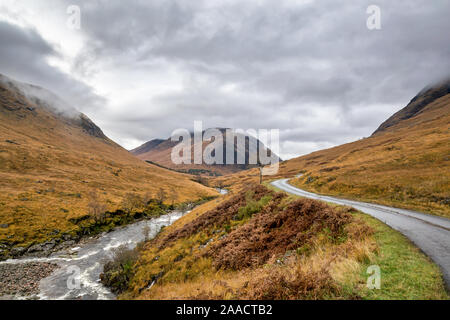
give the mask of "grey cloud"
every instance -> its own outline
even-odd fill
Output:
[[[425,0],[398,1],[380,0],[375,3],[381,8],[382,30],[370,31],[366,28],[366,9],[373,1],[342,1],[330,0],[306,2],[278,1],[232,1],[220,3],[209,1],[117,1],[81,1],[82,29],[86,39],[84,49],[73,64],[74,72],[89,76],[108,70],[117,70],[117,79],[129,70],[140,70],[144,73],[164,75],[164,69],[174,68],[183,88],[149,98],[137,96],[133,104],[134,112],[129,112],[129,105],[123,105],[118,111],[106,109],[96,114],[95,120],[115,136],[142,141],[158,137],[167,137],[174,128],[191,127],[194,120],[204,120],[206,126],[253,128],[282,128],[282,138],[290,147],[296,143],[314,146],[329,146],[351,141],[370,134],[387,117],[402,107],[424,86],[448,75],[450,63],[448,0],[429,1]],[[151,91],[143,78],[140,86]],[[222,89],[230,84],[236,88],[228,91]],[[124,80],[123,91],[127,91],[129,84]],[[299,147],[297,153],[307,149]],[[292,150],[282,151],[292,155]],[[54,54],[44,50],[42,54]]]
[[[78,109],[83,111],[103,105],[104,99],[93,93],[92,89],[85,84],[62,72],[58,69],[48,64],[47,58],[53,56],[60,56],[58,52],[49,44],[48,44],[36,30],[29,28],[22,28],[18,26],[4,21],[0,21],[0,41],[2,44],[0,47],[0,72],[16,80],[41,86],[53,92],[71,104]]]

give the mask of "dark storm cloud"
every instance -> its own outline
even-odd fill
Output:
[[[335,145],[370,135],[382,121],[406,104],[423,87],[448,75],[450,68],[450,51],[448,31],[450,27],[449,4],[447,0],[376,1],[257,1],[117,1],[79,1],[82,17],[82,32],[85,37],[84,47],[73,63],[73,71],[79,74],[93,76],[107,72],[114,74],[116,94],[127,99],[102,113],[96,114],[97,120],[112,136],[120,141],[167,137],[174,128],[192,126],[194,120],[203,120],[207,126],[250,128],[280,128],[283,141],[289,146],[288,154],[309,152],[316,147]],[[367,6],[375,4],[381,8],[381,30],[369,31],[366,26]],[[155,93],[155,77],[180,83],[173,89]],[[139,94],[134,94],[135,87],[140,87]]]
[[[0,47],[0,73],[20,81],[38,85],[52,91],[81,110],[87,106],[93,107],[101,105],[103,99],[95,95],[88,86],[74,79],[69,75],[65,74],[58,69],[52,66],[47,62],[47,58],[53,56],[59,56],[59,53],[39,35],[36,30],[29,28],[22,28],[18,26],[4,21],[0,21],[0,41],[2,44]]]

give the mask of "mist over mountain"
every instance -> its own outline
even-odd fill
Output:
[[[412,118],[423,112],[426,107],[438,99],[450,93],[450,77],[447,79],[427,86],[422,90],[410,101],[408,105],[397,112],[381,124],[378,128],[373,134],[374,135],[387,130],[405,120],[411,119]]]
[[[0,183],[2,192],[0,196],[0,222],[7,228],[0,228],[0,243],[9,247],[18,244],[22,246],[37,241],[45,241],[60,237],[65,233],[78,228],[71,221],[87,214],[91,194],[97,193],[106,210],[114,211],[121,207],[123,199],[130,192],[141,198],[144,194],[154,198],[161,189],[166,196],[178,202],[197,200],[204,196],[217,194],[213,190],[192,181],[189,176],[155,166],[138,159],[106,136],[100,128],[84,114],[67,104],[55,94],[43,88],[19,82],[5,76],[0,76]],[[7,253],[0,248],[0,259]],[[63,230],[53,234],[53,230]]]

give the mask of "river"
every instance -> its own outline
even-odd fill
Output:
[[[145,239],[143,230],[146,225],[150,228],[149,237],[154,238],[163,226],[168,226],[188,212],[175,211],[168,214],[149,220],[141,220],[126,226],[120,227],[110,232],[91,239],[76,247],[59,252],[53,253],[50,257],[44,258],[28,258],[12,259],[0,262],[0,264],[20,264],[30,262],[49,262],[57,264],[59,268],[54,271],[51,275],[45,278],[40,281],[38,299],[45,299],[60,300],[69,299],[84,299],[88,300],[107,299],[115,299],[115,295],[107,288],[100,283],[99,277],[107,260],[111,257],[112,250],[122,245],[126,245],[130,248],[134,248],[138,243]],[[24,297],[11,297],[19,299]]]

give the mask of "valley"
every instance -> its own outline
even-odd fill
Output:
[[[0,199],[0,259],[31,253],[41,244],[52,249],[62,242],[77,241],[82,237],[91,233],[100,232],[131,222],[136,217],[159,215],[169,206],[187,204],[218,195],[217,191],[192,181],[192,176],[164,169],[139,160],[107,137],[93,122],[46,90],[41,88],[21,83],[3,76],[0,79]]]
[[[73,299],[437,299],[448,299],[449,266],[449,176],[448,151],[450,94],[448,82],[423,90],[402,110],[389,119],[371,137],[281,162],[277,175],[264,176],[260,185],[259,169],[247,163],[241,166],[193,165],[176,165],[170,162],[170,153],[175,144],[168,140],[153,140],[129,152],[112,141],[91,120],[44,89],[17,82],[2,75],[0,86],[0,169],[2,193],[0,197],[0,268],[6,279],[29,279],[30,284],[7,285],[0,294],[8,298]],[[380,290],[371,290],[366,270],[375,265],[381,269],[383,285]],[[69,270],[77,270],[80,287],[68,287]],[[248,161],[250,150],[234,149],[236,158],[240,152]]]

